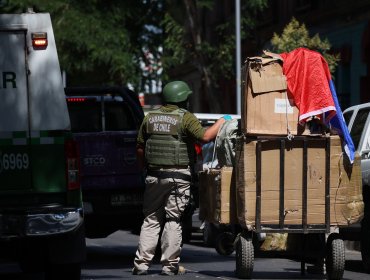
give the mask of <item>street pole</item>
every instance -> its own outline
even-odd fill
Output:
[[[235,9],[236,19],[235,23],[236,35],[236,94],[237,100],[236,104],[237,108],[237,114],[241,114],[241,62],[241,49],[240,28],[240,0],[235,0]]]

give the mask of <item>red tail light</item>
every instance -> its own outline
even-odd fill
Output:
[[[73,140],[66,140],[65,144],[66,166],[66,172],[67,188],[68,190],[72,190],[79,189],[80,187],[80,167],[79,152],[77,147],[77,143]]]
[[[46,49],[46,48],[48,45],[47,33],[45,32],[36,32],[31,34],[32,42],[32,46],[33,44],[34,49]]]
[[[67,98],[67,102],[82,102],[86,101],[86,98]]]

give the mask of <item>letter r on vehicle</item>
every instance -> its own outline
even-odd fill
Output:
[[[7,88],[7,83],[10,83],[12,86],[12,88],[16,88],[16,74],[13,72],[3,72],[3,88]]]

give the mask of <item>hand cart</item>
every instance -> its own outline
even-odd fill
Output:
[[[344,243],[339,234],[333,231],[336,226],[330,222],[330,137],[326,137],[308,138],[312,141],[325,141],[325,224],[309,224],[307,221],[308,212],[307,211],[308,190],[307,183],[307,173],[308,163],[307,158],[308,137],[302,136],[295,136],[293,140],[289,140],[285,137],[256,136],[256,211],[253,230],[243,227],[241,232],[235,241],[236,259],[236,275],[238,278],[245,279],[251,278],[254,265],[254,252],[253,235],[261,233],[297,233],[302,234],[303,240],[302,248],[303,253],[301,261],[301,274],[305,274],[305,250],[307,246],[305,239],[306,234],[326,234],[326,240],[325,258],[326,266],[327,279],[342,279],[345,266],[345,252]],[[284,167],[285,159],[285,152],[287,141],[303,141],[302,180],[302,224],[296,224],[292,225],[284,223],[285,213],[284,200],[285,177]],[[266,224],[261,221],[261,203],[264,198],[264,194],[262,192],[261,177],[262,159],[261,161],[262,143],[268,141],[278,141],[280,146],[279,195],[279,219],[277,224]]]

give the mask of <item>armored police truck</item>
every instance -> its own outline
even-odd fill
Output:
[[[0,184],[0,254],[7,257],[11,256],[16,257],[22,270],[29,272],[43,272],[46,279],[80,279],[81,264],[85,256],[85,244],[81,193],[79,179],[79,159],[77,147],[71,136],[70,124],[52,26],[49,14],[27,13],[23,14],[0,14]]]

